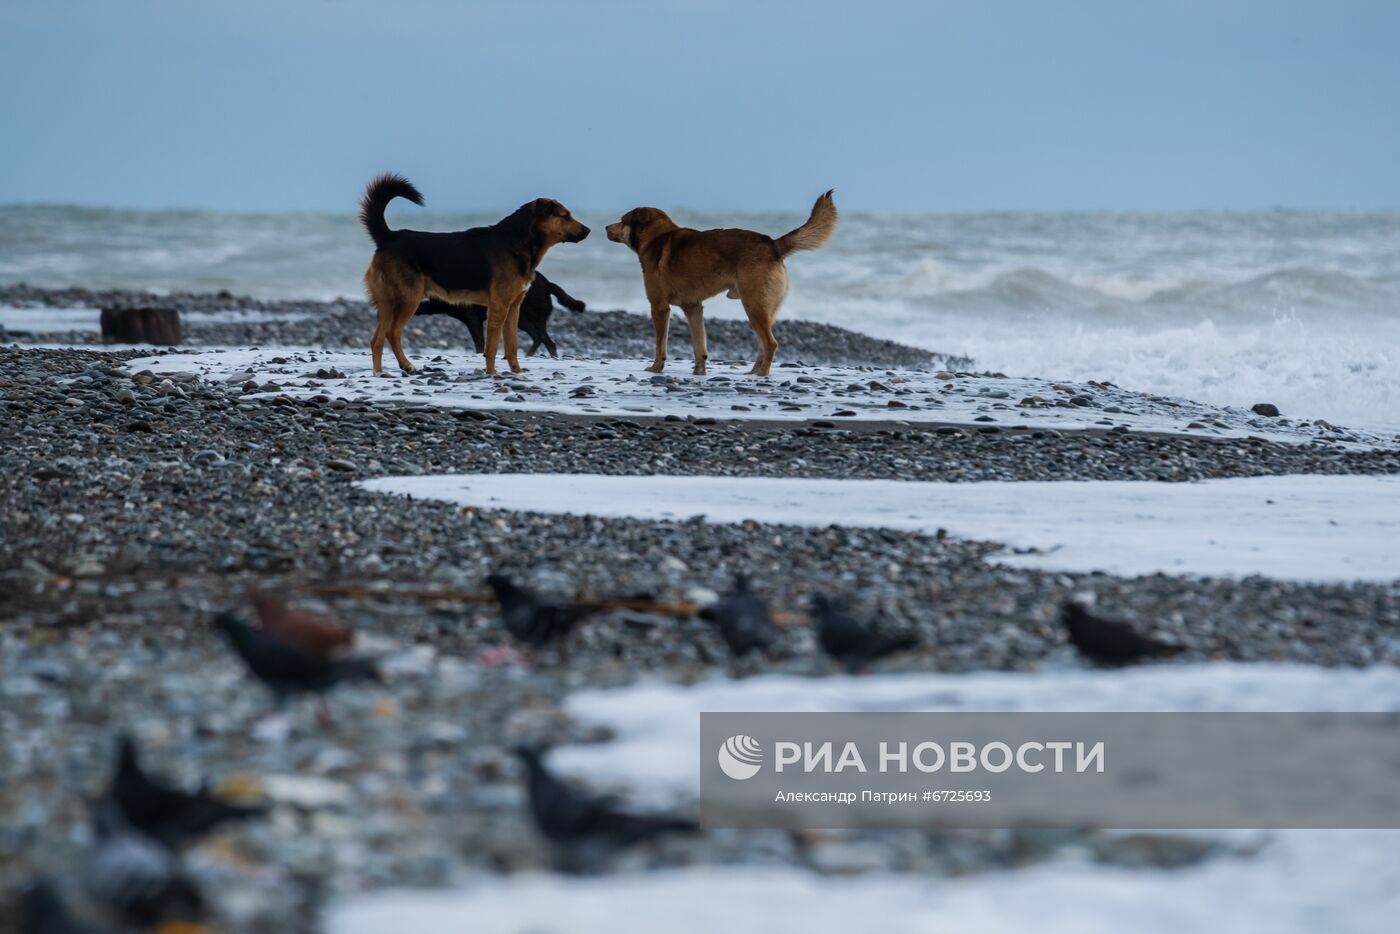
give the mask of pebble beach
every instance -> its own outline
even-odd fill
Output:
[[[802,618],[813,593],[834,591],[920,637],[919,648],[881,663],[881,674],[1077,671],[1055,616],[1074,597],[1186,648],[1171,665],[1279,664],[1342,671],[1400,663],[1400,579],[1343,582],[1160,573],[1131,576],[1009,566],[990,560],[1005,544],[991,539],[812,523],[669,521],[501,510],[369,492],[358,483],[386,476],[554,473],[940,481],[1191,481],[1300,475],[1400,476],[1400,440],[1386,433],[1257,414],[1248,407],[1209,407],[1097,382],[1010,391],[970,361],[805,321],[782,320],[774,379],[757,388],[738,376],[692,385],[685,328],[673,326],[668,376],[642,373],[652,339],[645,319],[623,312],[556,312],[549,325],[566,359],[530,358],[530,378],[481,379],[461,325],[439,318],[414,320],[407,345],[421,372],[374,379],[337,369],[342,357],[364,358],[371,313],[362,302],[265,301],[220,294],[165,294],[4,286],[0,366],[0,749],[0,891],[73,864],[85,841],[86,803],[106,776],[115,732],[133,732],[155,767],[191,785],[205,779],[271,805],[271,817],[232,828],[192,853],[189,861],[230,931],[316,931],[343,898],[395,888],[452,889],[550,869],[550,852],[531,827],[510,745],[528,738],[556,744],[607,743],[607,729],[570,714],[570,697],[655,680],[677,685],[781,675],[831,677]],[[835,877],[971,877],[1051,863],[1071,851],[1094,864],[1156,871],[1252,858],[1249,846],[1203,836],[1072,831],[851,832],[805,835],[721,830],[625,854],[602,873],[749,866]],[[246,608],[249,591],[266,588],[350,624],[383,654],[387,685],[347,687],[331,696],[332,722],[320,725],[308,704],[268,717],[268,700],[208,630],[214,611]],[[557,595],[642,596],[665,604],[710,602],[742,571],[790,618],[778,658],[731,661],[713,629],[696,618],[625,609],[592,617],[563,649],[513,648],[491,605],[420,592],[475,593],[499,569]],[[157,303],[182,311],[186,343],[171,349],[102,347],[94,326],[54,311]],[[711,375],[752,356],[752,335],[741,321],[710,324]],[[573,360],[599,361],[623,387],[581,391]],[[605,404],[624,391],[648,400]]]

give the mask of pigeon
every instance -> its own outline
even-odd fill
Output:
[[[225,634],[234,650],[242,659],[250,672],[271,690],[280,705],[294,695],[305,693],[322,693],[340,682],[358,680],[383,680],[374,660],[365,658],[328,658],[314,654],[267,632],[251,628],[232,613],[221,613],[215,619],[215,626]]]
[[[771,618],[768,607],[763,600],[752,592],[745,576],[737,575],[731,591],[716,602],[700,611],[700,617],[716,624],[724,640],[735,657],[741,657],[754,650],[769,650],[781,637],[781,632]]]
[[[354,632],[322,614],[293,609],[268,592],[258,591],[251,595],[261,628],[275,636],[317,655],[328,656],[339,650],[351,648],[354,641]]]
[[[200,922],[206,914],[206,903],[177,854],[154,838],[140,832],[124,820],[113,800],[101,800],[97,805],[94,815],[94,842],[86,857],[83,872],[83,884],[89,898],[126,924],[143,930],[167,924]]]
[[[244,807],[222,801],[203,788],[192,793],[164,784],[146,773],[140,765],[135,744],[128,735],[119,740],[117,765],[107,795],[116,805],[125,821],[134,828],[173,849],[204,835],[221,823],[259,816],[265,813],[260,809]]]
[[[612,853],[666,834],[691,834],[700,829],[695,822],[683,818],[630,814],[616,809],[611,799],[593,796],[573,790],[548,771],[542,760],[543,749],[520,745],[514,751],[527,768],[530,807],[536,826],[544,837],[563,847],[581,848],[577,853],[604,858]]]
[[[816,594],[813,599],[814,616],[817,622],[819,643],[826,654],[846,667],[849,672],[853,673],[888,655],[915,647],[919,640],[911,633],[889,633],[872,624],[863,623],[838,606],[834,601],[822,594]]]
[[[70,910],[53,882],[44,877],[38,877],[23,893],[20,904],[21,934],[99,934],[99,929],[78,920]]]
[[[1184,646],[1165,643],[1136,633],[1124,623],[1095,616],[1082,603],[1070,602],[1062,607],[1061,618],[1069,633],[1070,640],[1083,655],[1100,664],[1107,665],[1127,665],[1149,658],[1169,657],[1184,651]]]
[[[486,578],[500,605],[502,619],[508,632],[518,640],[532,646],[540,647],[566,638],[579,621],[597,612],[598,608],[544,598],[516,584],[503,574],[494,574]]]

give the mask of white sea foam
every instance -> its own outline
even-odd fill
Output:
[[[775,420],[842,419],[961,424],[979,428],[993,424],[1006,430],[1108,428],[1227,437],[1255,435],[1290,443],[1339,442],[1354,446],[1394,447],[1400,439],[1392,433],[1340,432],[1330,425],[1256,416],[1250,412],[1140,394],[1119,388],[989,376],[940,377],[933,370],[892,370],[852,367],[778,365],[769,380],[746,376],[747,366],[712,364],[706,377],[694,377],[683,371],[652,380],[637,361],[627,362],[562,357],[531,360],[527,372],[496,381],[484,376],[479,356],[449,350],[418,362],[441,368],[441,375],[401,378],[392,369],[383,376],[372,375],[368,350],[324,350],[309,347],[217,348],[129,360],[128,367],[158,372],[191,371],[214,380],[276,379],[279,394],[365,398],[439,406],[617,415],[639,414]],[[1100,407],[1071,404],[1076,393],[1094,397]],[[332,369],[344,375],[318,379],[315,372]],[[1019,404],[1031,396],[1043,403]]]

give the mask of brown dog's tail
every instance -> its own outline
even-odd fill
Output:
[[[393,235],[385,220],[384,213],[389,202],[397,197],[402,197],[420,206],[424,203],[422,195],[407,179],[395,173],[384,173],[372,180],[361,199],[359,219],[377,247],[381,246]]]
[[[816,200],[808,220],[801,226],[777,239],[776,244],[781,258],[797,251],[818,249],[823,246],[835,232],[838,220],[838,213],[833,200],[833,190],[829,190]]]

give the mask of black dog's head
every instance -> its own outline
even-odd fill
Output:
[[[538,198],[527,206],[533,229],[541,242],[550,245],[563,242],[573,243],[580,242],[590,234],[590,229],[575,219],[564,205],[557,201],[547,198]]]

